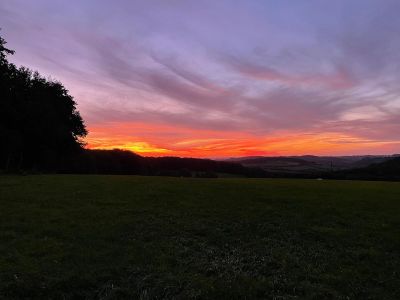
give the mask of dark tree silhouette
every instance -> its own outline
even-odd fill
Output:
[[[37,72],[33,72],[27,68],[23,67],[18,68],[7,60],[7,55],[15,53],[5,47],[6,43],[4,39],[0,37],[0,149],[0,169],[8,170],[34,169],[42,171],[57,171],[68,159],[72,155],[82,149],[82,139],[87,133],[84,123],[77,109],[73,97],[69,95],[67,89],[59,82],[46,79]]]

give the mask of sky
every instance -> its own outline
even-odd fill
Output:
[[[89,132],[85,140],[89,149],[126,149],[147,156],[232,157],[267,155],[347,155],[400,153],[400,143],[400,0],[310,0],[304,1],[282,0],[217,0],[117,0],[113,1],[79,0],[0,0],[0,20],[1,34],[8,42],[7,47],[17,51],[9,60],[18,65],[24,65],[64,84],[76,101]]]

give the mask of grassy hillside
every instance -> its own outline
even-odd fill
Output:
[[[378,164],[392,159],[396,157],[396,155],[390,156],[374,156],[370,155],[360,156],[320,156],[307,155],[303,156],[257,157],[239,158],[229,159],[228,161],[239,163],[246,167],[259,168],[263,169],[264,171],[282,176],[287,175],[308,175],[318,177],[327,172],[364,168],[374,164]]]
[[[0,299],[103,299],[222,298],[311,299],[400,299],[400,183],[301,180],[253,179],[194,179],[124,176],[59,176],[0,176]]]
[[[357,168],[349,170],[345,170],[337,172],[329,175],[334,178],[351,179],[355,179],[355,178],[363,180],[387,180],[400,181],[400,156],[395,158],[378,163],[372,164],[366,167],[362,168]]]

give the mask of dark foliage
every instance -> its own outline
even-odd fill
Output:
[[[81,148],[82,144],[80,139],[87,134],[82,118],[76,108],[75,102],[63,85],[59,82],[43,78],[38,72],[34,72],[24,67],[18,68],[7,60],[7,55],[14,53],[5,47],[6,41],[0,37],[0,157],[0,169],[8,171],[26,170],[51,171],[57,171],[59,165],[65,162],[71,155],[75,155]]]

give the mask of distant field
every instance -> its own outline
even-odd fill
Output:
[[[256,179],[194,179],[126,176],[0,176],[0,299],[192,299],[244,299],[262,298],[267,299],[400,299],[400,183],[376,182]]]

